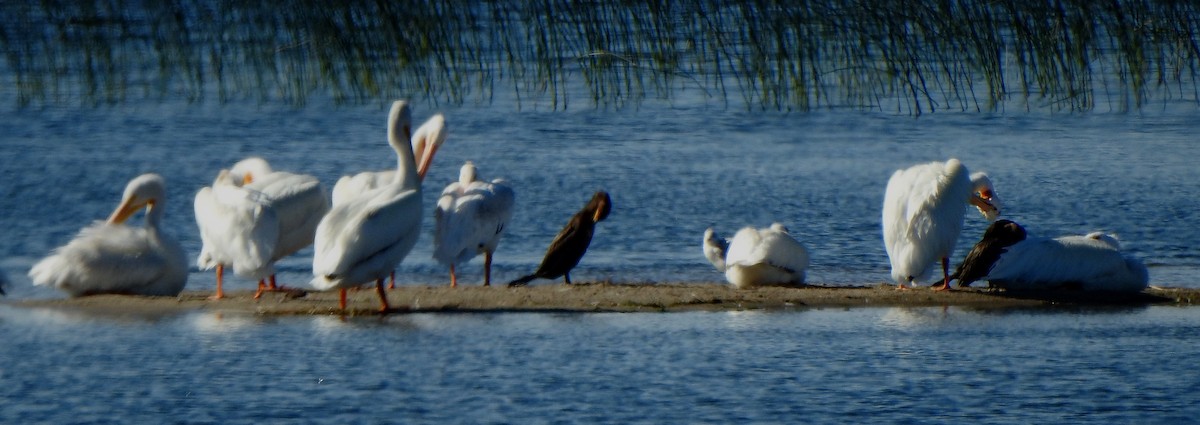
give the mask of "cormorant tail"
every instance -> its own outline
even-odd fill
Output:
[[[510,282],[508,285],[510,287],[517,287],[524,286],[531,281],[537,278],[537,274],[532,274],[525,276]]]

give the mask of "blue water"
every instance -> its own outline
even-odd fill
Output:
[[[865,423],[1192,423],[1200,412],[1200,380],[1193,360],[1200,355],[1200,309],[1165,307],[1122,309],[1049,309],[978,311],[956,308],[817,310],[656,314],[420,314],[375,318],[298,317],[270,318],[194,313],[156,317],[97,317],[69,311],[0,307],[0,400],[0,423],[170,423],[310,422],[315,423]]]
[[[278,169],[316,174],[329,188],[340,175],[394,165],[383,134],[388,98],[367,106],[193,105],[169,102],[94,108],[49,107],[0,113],[0,224],[0,266],[11,282],[0,309],[0,423],[162,422],[697,423],[899,422],[986,423],[1190,423],[1200,412],[1194,364],[1200,309],[1161,307],[1115,310],[1052,310],[876,309],[657,314],[425,314],[346,320],[333,317],[268,318],[190,313],[157,317],[107,316],[9,306],[14,301],[62,296],[31,284],[24,274],[40,257],[69,240],[80,227],[111,213],[128,178],[151,171],[165,175],[169,188],[164,227],[194,256],[201,248],[192,213],[191,197],[221,169],[248,155],[264,156]],[[578,280],[719,282],[721,278],[699,253],[705,226],[729,235],[741,226],[783,222],[811,251],[810,282],[834,285],[884,283],[889,273],[878,226],[885,181],[899,167],[954,156],[991,175],[1008,216],[1036,234],[1059,235],[1104,230],[1118,234],[1128,250],[1149,264],[1152,285],[1200,287],[1197,215],[1200,145],[1194,111],[1135,114],[934,114],[917,118],[874,112],[756,113],[707,106],[647,105],[632,110],[517,111],[502,103],[444,108],[416,102],[417,122],[437,111],[446,113],[451,134],[427,178],[426,203],[431,208],[441,187],[455,179],[461,162],[473,159],[484,177],[506,177],[517,190],[517,209],[495,259],[496,280],[511,279],[533,270],[553,235],[596,189],[609,190],[616,205],[573,277]],[[446,272],[430,258],[431,219],[423,238],[399,269],[402,284],[446,284]],[[311,249],[280,262],[282,282],[303,287],[310,277]],[[987,223],[971,214],[958,247],[960,259]],[[192,270],[188,289],[212,291],[214,276]],[[481,281],[480,259],[458,270],[467,285]],[[250,288],[252,283],[234,277],[226,288]]]

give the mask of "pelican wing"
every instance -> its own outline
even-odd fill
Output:
[[[384,276],[393,269],[414,246],[419,235],[422,205],[420,190],[394,191],[392,187],[385,187],[360,196],[344,204],[337,205],[327,214],[318,227],[315,239],[313,273],[319,278],[313,282],[318,286],[355,285]]]
[[[324,215],[329,209],[329,199],[319,181],[313,176],[279,172],[275,172],[260,181],[256,181],[247,187],[259,191],[264,195],[263,205],[277,217],[277,240],[269,258],[274,261],[292,254],[299,250],[312,244],[317,226]]]
[[[361,172],[352,176],[344,176],[339,179],[335,185],[332,192],[332,203],[335,205],[345,202],[361,194],[375,189],[394,181],[396,172],[393,168],[392,170],[374,171]]]
[[[788,234],[767,229],[760,230],[748,227],[739,231],[731,242],[726,257],[726,264],[730,266],[738,265],[743,266],[762,264],[768,265],[793,272],[802,271],[807,268],[809,261],[807,250],[797,241]]]

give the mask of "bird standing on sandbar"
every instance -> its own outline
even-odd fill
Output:
[[[566,284],[571,284],[569,273],[579,262],[589,247],[596,223],[604,220],[611,211],[611,199],[605,191],[598,191],[584,207],[572,217],[568,223],[558,234],[552,242],[537,270],[532,274],[515,280],[509,283],[509,287],[522,286],[537,278],[554,279],[563,276]]]
[[[490,286],[490,272],[493,254],[512,215],[512,209],[515,202],[515,193],[502,178],[489,181],[482,181],[477,174],[477,168],[470,160],[461,167],[459,181],[450,184],[443,191],[435,210],[434,259],[450,268],[450,287],[457,287],[456,265],[465,264],[480,253],[484,253],[484,286]]]
[[[419,236],[422,218],[422,188],[410,142],[403,136],[401,125],[410,121],[410,113],[403,101],[395,101],[389,114],[388,125],[389,144],[397,156],[397,170],[392,181],[382,186],[356,195],[342,203],[334,205],[318,226],[314,243],[313,275],[312,286],[319,290],[339,289],[339,308],[346,310],[347,289],[375,281],[381,312],[388,312],[389,306],[382,282],[412,250]]]
[[[198,191],[194,203],[195,215],[203,245],[196,264],[202,269],[216,268],[216,293],[210,298],[223,299],[223,273],[225,267],[232,267],[239,276],[258,281],[257,299],[266,291],[288,290],[276,284],[275,262],[311,245],[314,239],[317,225],[329,209],[329,198],[318,179],[314,176],[273,170],[267,161],[258,157],[249,157],[238,162],[228,171],[222,170],[213,184]]]
[[[907,289],[906,284],[912,285],[929,276],[933,265],[940,259],[943,273],[942,285],[934,288],[941,290],[949,290],[949,259],[961,231],[967,206],[973,204],[988,221],[995,220],[999,213],[998,202],[990,179],[983,173],[970,174],[960,161],[953,158],[945,162],[937,161],[917,165],[896,171],[888,181],[882,213],[882,224],[885,247],[891,266],[891,275],[898,289]]]

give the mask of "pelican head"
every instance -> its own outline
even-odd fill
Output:
[[[709,227],[704,233],[703,250],[704,255],[708,260],[718,271],[723,272],[727,269],[725,260],[728,248],[729,242],[724,238],[717,236],[713,228]]]
[[[991,181],[987,174],[983,172],[972,173],[970,177],[973,190],[969,202],[978,209],[985,218],[990,221],[995,221],[1000,214],[1000,202],[996,195]]]
[[[130,181],[126,186],[121,203],[118,207],[110,216],[107,221],[110,224],[118,224],[124,222],[135,213],[143,208],[153,209],[155,203],[165,199],[165,181],[160,175],[150,173],[142,175]]]
[[[437,151],[444,142],[447,136],[447,127],[444,115],[440,114],[435,114],[413,133],[411,142],[415,156],[419,162],[418,167],[418,176],[423,179]]]
[[[258,157],[248,157],[234,164],[229,172],[236,182],[240,185],[244,185],[252,183],[255,179],[264,176],[273,172],[269,164],[265,159]]]
[[[770,229],[778,232],[787,234],[789,231],[783,224],[776,222],[775,222],[770,225]]]
[[[388,119],[388,127],[389,143],[393,144],[393,148],[400,149],[395,143],[402,143],[411,139],[411,111],[406,100],[397,100],[393,102]]]
[[[459,183],[465,186],[466,185],[477,180],[477,170],[475,166],[472,161],[466,161],[460,170]]]
[[[599,222],[605,220],[611,211],[611,198],[605,191],[597,191],[594,195],[585,208],[593,212],[592,217],[594,222]]]

